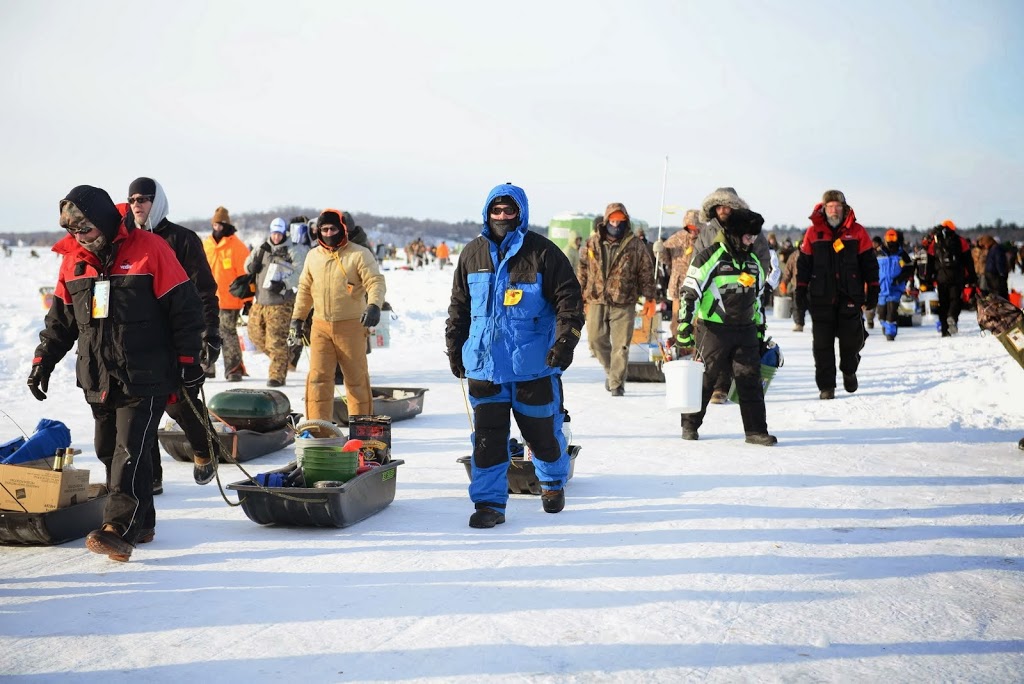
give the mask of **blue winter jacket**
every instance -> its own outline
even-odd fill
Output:
[[[913,271],[913,263],[909,256],[902,248],[896,248],[896,252],[890,252],[884,244],[877,256],[879,268],[879,304],[899,301],[905,290],[906,284]]]
[[[562,372],[546,364],[547,353],[556,340],[564,336],[576,341],[583,323],[582,298],[578,281],[568,260],[559,248],[547,238],[529,231],[528,201],[522,189],[509,183],[492,188],[484,204],[482,233],[460,252],[455,274],[446,332],[446,341],[449,357],[461,360],[468,378],[488,381],[498,384],[530,380]],[[501,196],[511,196],[519,208],[519,224],[509,231],[499,245],[492,240],[488,219],[488,208],[492,200]]]

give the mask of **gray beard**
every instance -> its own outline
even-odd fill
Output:
[[[831,217],[825,216],[828,223],[832,228],[836,228],[841,224],[843,220],[842,216],[834,219]]]
[[[95,254],[99,254],[108,247],[108,242],[105,236],[101,234],[101,235],[91,242],[85,243],[80,243],[83,248]]]

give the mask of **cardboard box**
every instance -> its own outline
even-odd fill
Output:
[[[14,465],[0,465],[0,509],[4,510],[31,513],[42,513],[84,502],[88,499],[89,471],[81,469],[54,471],[45,466],[45,461],[38,461],[36,467],[30,464]]]

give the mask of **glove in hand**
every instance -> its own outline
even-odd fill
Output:
[[[449,351],[448,355],[452,374],[457,378],[466,378],[466,372],[462,362],[461,353]]]
[[[867,288],[867,292],[865,302],[865,307],[870,310],[876,308],[878,304],[879,292],[879,285],[869,285]]]
[[[294,319],[291,323],[289,334],[287,340],[287,345],[291,347],[300,346],[304,340],[304,321],[300,319]]]
[[[28,387],[35,398],[40,401],[47,399],[48,384],[50,372],[45,370],[41,364],[34,364],[27,381]]]
[[[795,298],[794,302],[799,311],[806,311],[808,308],[808,293],[806,287],[797,287],[795,294]]]
[[[221,355],[222,341],[220,337],[211,336],[206,338],[201,356],[201,365],[209,368],[213,367]]]
[[[362,315],[361,320],[363,326],[369,328],[375,327],[379,324],[381,312],[380,308],[377,305],[369,304]]]
[[[683,321],[678,326],[676,338],[673,345],[680,354],[685,355],[691,353],[695,345],[693,334],[693,324]]]
[[[575,347],[575,342],[564,336],[559,338],[549,350],[546,357],[546,365],[553,368],[560,368],[563,372],[571,365],[573,358],[573,351]]]
[[[205,380],[205,372],[200,364],[187,364],[181,366],[181,374],[182,384],[188,389],[197,389],[202,386]]]
[[[266,288],[269,292],[276,294],[280,294],[284,291],[285,287],[285,281],[273,281],[270,286]]]

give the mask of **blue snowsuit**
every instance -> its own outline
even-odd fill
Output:
[[[448,356],[464,367],[474,414],[473,452],[469,493],[477,509],[488,507],[503,513],[508,499],[510,410],[533,454],[534,470],[543,489],[561,490],[565,483],[570,463],[562,430],[564,415],[560,368],[547,366],[546,357],[556,340],[566,336],[577,341],[583,322],[582,298],[579,283],[567,258],[552,241],[528,230],[528,201],[522,188],[505,183],[491,190],[484,204],[482,233],[461,251],[456,269],[446,331]],[[498,244],[492,239],[487,210],[494,198],[510,196],[519,207],[519,222]]]

